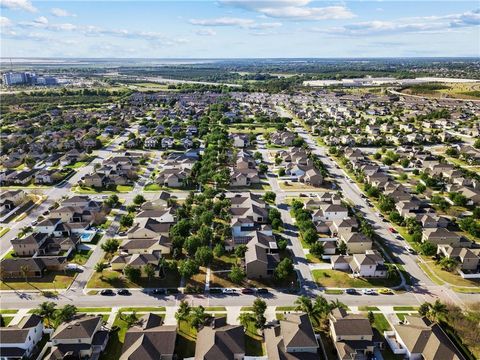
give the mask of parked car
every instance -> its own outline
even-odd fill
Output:
[[[352,288],[349,288],[345,290],[346,293],[352,295],[354,295],[358,293],[356,289]]]
[[[241,290],[242,294],[253,294],[255,292],[254,289],[250,288],[244,288]]]
[[[396,233],[396,230],[392,227],[391,226],[388,230],[392,233]]]
[[[105,290],[101,290],[100,293],[103,296],[113,296],[116,294],[112,291],[114,290],[108,289],[103,289]]]
[[[269,292],[268,289],[264,288],[260,288],[258,289],[257,290],[257,294],[265,294]]]
[[[152,294],[157,295],[165,295],[166,293],[166,289],[153,289],[152,292]]]
[[[226,288],[222,290],[223,294],[232,294],[236,293],[235,289]]]
[[[408,246],[405,246],[405,250],[409,253],[413,255],[416,255],[417,253],[414,249]]]
[[[378,293],[373,289],[364,289],[362,292],[363,294],[368,295],[375,295]]]
[[[377,292],[380,294],[389,295],[393,295],[394,293],[391,289],[385,288],[383,289],[381,289]]]
[[[117,291],[117,294],[120,295],[126,296],[131,295],[130,291],[126,289],[121,289]]]
[[[401,235],[397,235],[396,238],[397,239],[403,241],[404,239]]]

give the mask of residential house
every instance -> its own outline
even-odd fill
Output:
[[[5,327],[0,327],[0,358],[3,360],[24,359],[31,358],[38,349],[38,346],[42,339],[44,330],[43,319],[39,316],[34,314],[30,314],[22,318],[22,319],[17,325]]]
[[[258,231],[255,231],[254,235],[247,243],[247,250],[245,254],[245,259],[244,259],[246,274],[248,278],[252,278],[259,279],[273,276],[275,269],[280,261],[277,244],[275,238],[271,235],[266,235]]]

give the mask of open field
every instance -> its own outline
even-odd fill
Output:
[[[74,279],[76,275],[72,275],[61,273],[50,273],[41,278],[30,278],[26,283],[24,280],[12,281],[0,281],[0,290],[27,290],[66,289],[71,283]]]

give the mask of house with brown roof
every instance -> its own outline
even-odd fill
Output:
[[[271,235],[269,236],[258,231],[257,230],[247,244],[247,249],[244,260],[246,273],[247,277],[257,279],[265,278],[273,276],[274,271],[280,261],[277,244],[275,238]]]
[[[438,324],[431,323],[427,318],[422,318],[411,316],[406,316],[404,322],[393,326],[394,330],[385,332],[385,337],[394,354],[401,355],[406,359],[441,360],[464,360],[464,358],[449,338],[443,331]]]
[[[355,356],[372,354],[375,346],[373,339],[374,334],[369,320],[363,315],[359,314],[349,314],[343,309],[334,309],[329,316],[329,324],[330,334],[335,346],[339,360],[349,360],[354,359],[357,357]]]
[[[461,236],[456,233],[449,230],[445,228],[429,228],[423,229],[422,238],[423,242],[427,241],[437,245],[450,245],[454,247],[460,246]]]
[[[268,360],[280,360],[287,359],[291,360],[298,359],[306,360],[319,358],[318,351],[319,345],[312,326],[307,314],[287,314],[284,319],[277,324],[264,330],[266,349]]]
[[[245,356],[245,343],[244,330],[243,326],[237,325],[228,325],[225,316],[220,318],[214,318],[209,326],[208,324],[198,331],[195,352],[194,360],[242,360]]]
[[[476,248],[472,249],[464,247],[453,247],[449,245],[439,245],[436,253],[451,259],[456,259],[459,263],[459,268],[462,270],[475,271],[478,269],[480,262],[480,249]]]
[[[50,360],[64,359],[66,355],[77,358],[82,358],[97,359],[101,352],[105,349],[108,339],[108,330],[103,327],[103,321],[102,316],[98,315],[93,316],[91,315],[80,314],[70,321],[60,324],[53,333],[50,338],[52,349],[47,359]]]
[[[174,350],[177,334],[177,330],[176,326],[171,326],[163,325],[163,320],[160,316],[150,313],[143,316],[136,325],[128,329],[126,333],[121,355],[119,360],[171,360],[175,358]]]

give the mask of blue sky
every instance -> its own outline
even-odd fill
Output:
[[[174,1],[60,1],[1,0],[1,57],[123,57],[154,58],[226,58],[271,57],[399,57],[433,56],[480,56],[480,7],[478,1],[361,1],[259,0]]]

